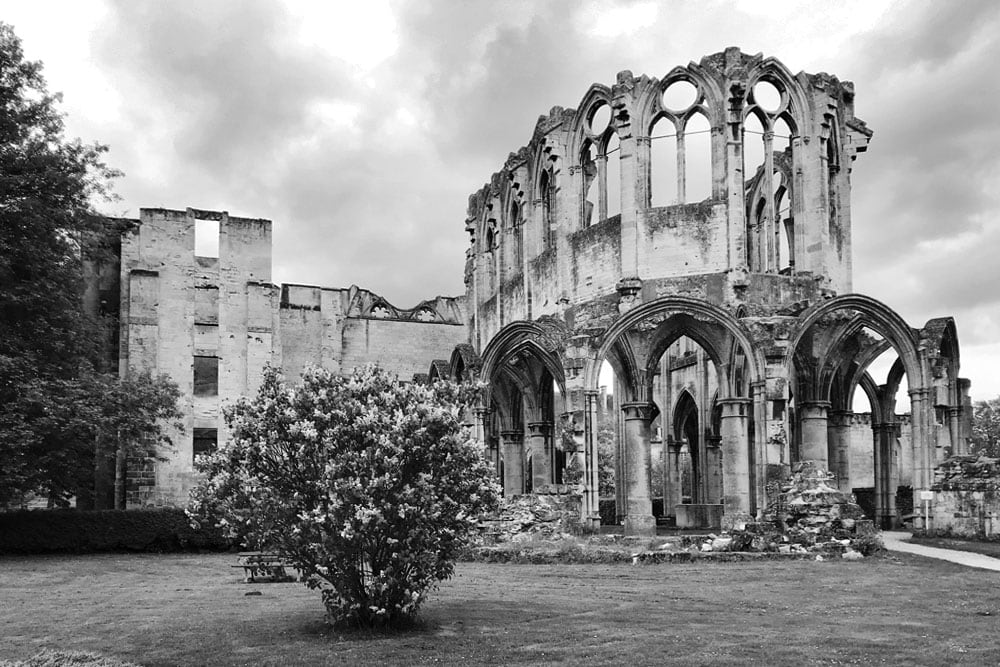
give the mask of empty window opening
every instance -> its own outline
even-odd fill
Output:
[[[592,111],[589,122],[589,129],[594,136],[601,136],[610,124],[612,115],[610,106],[606,104],[602,103]]]
[[[209,220],[197,219],[195,222],[195,256],[214,258],[219,258],[219,247],[220,225],[219,220]]]
[[[555,244],[555,230],[553,222],[554,217],[552,208],[553,204],[552,191],[552,180],[548,171],[544,171],[541,176],[539,182],[539,187],[541,196],[542,218],[541,232],[542,234],[543,244],[547,247]]]
[[[521,208],[516,200],[512,198],[508,220],[510,235],[511,250],[508,257],[509,269],[513,274],[520,273],[523,260],[523,252],[521,214]]]
[[[753,100],[755,104],[763,110],[769,113],[777,112],[781,106],[781,94],[774,84],[767,81],[758,81],[753,87]]]
[[[650,133],[650,205],[654,207],[660,207],[673,205],[679,202],[678,191],[677,132],[672,120],[662,116],[653,126]]]
[[[621,157],[620,141],[616,133],[611,133],[605,148],[606,166],[605,190],[606,196],[606,209],[602,219],[621,214]]]
[[[193,439],[193,454],[195,457],[208,454],[216,450],[218,443],[218,433],[216,428],[195,428]]]
[[[587,227],[593,223],[598,212],[599,199],[598,194],[599,187],[598,168],[596,150],[593,144],[588,142],[584,149],[581,162],[582,166],[584,196],[583,209],[583,226]]]
[[[703,201],[712,197],[712,165],[711,128],[708,120],[703,113],[694,113],[687,121],[684,128],[683,143],[683,150],[685,158],[685,175],[684,202],[689,203]]]
[[[218,396],[219,369],[219,358],[214,356],[195,356],[193,366],[193,374],[194,396]]]
[[[676,112],[684,112],[692,106],[698,101],[698,88],[691,83],[683,80],[679,80],[672,83],[666,88],[662,96],[662,102],[664,107],[669,110]]]

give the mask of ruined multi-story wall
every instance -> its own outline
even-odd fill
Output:
[[[759,513],[767,500],[766,488],[796,460],[816,460],[834,472],[844,490],[868,483],[869,473],[856,457],[870,458],[879,522],[896,521],[895,493],[907,479],[915,490],[929,486],[934,463],[948,451],[963,451],[968,435],[967,383],[958,377],[958,344],[953,321],[944,317],[913,329],[888,307],[868,297],[852,294],[850,186],[852,162],[866,150],[872,133],[854,114],[854,85],[827,74],[793,74],[779,61],[731,48],[657,77],[621,72],[612,86],[594,84],[574,109],[557,107],[539,120],[527,145],[513,153],[483,188],[470,197],[465,229],[471,235],[465,271],[470,349],[452,356],[454,372],[474,364],[491,387],[488,401],[479,412],[481,430],[510,494],[560,480],[565,464],[582,470],[586,512],[597,521],[596,405],[603,366],[613,367],[618,407],[618,511],[629,531],[651,531],[650,452],[661,451],[668,487],[679,475],[671,442],[656,443],[657,432],[678,438],[678,414],[698,417],[696,502],[723,505],[728,523]],[[672,366],[670,349],[684,337],[702,349],[701,367]],[[860,388],[873,406],[867,438],[854,436],[853,396]],[[899,356],[887,378],[872,378],[868,366],[889,348]],[[913,416],[907,424],[895,416],[895,396],[905,375]],[[693,385],[687,393],[667,376],[676,372]],[[679,489],[664,488],[666,512]],[[695,404],[677,410],[686,394]]]
[[[294,381],[308,366],[321,366],[339,374],[373,361],[408,379],[428,371],[434,359],[447,358],[454,346],[467,338],[464,322],[464,299],[437,297],[409,310],[397,309],[381,297],[356,287],[337,289],[295,285],[278,286],[271,282],[271,221],[241,218],[218,211],[142,209],[140,219],[125,227],[117,266],[120,316],[119,366],[122,374],[136,368],[169,375],[180,388],[181,423],[170,434],[174,449],[164,452],[165,460],[154,463],[131,463],[128,473],[128,504],[183,504],[194,479],[193,458],[228,437],[222,411],[224,405],[257,391],[267,364],[280,368],[287,379]],[[196,255],[196,226],[207,223],[217,226],[217,256]],[[105,266],[91,291],[94,300],[116,288]]]

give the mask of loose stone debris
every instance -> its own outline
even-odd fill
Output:
[[[742,529],[706,534],[685,534],[655,538],[615,535],[596,535],[580,539],[579,496],[568,486],[557,488],[553,494],[516,496],[508,499],[498,514],[482,523],[482,546],[478,556],[485,560],[524,560],[528,562],[561,562],[554,554],[529,553],[534,547],[543,552],[546,541],[559,551],[569,561],[595,560],[601,562],[629,560],[633,563],[684,562],[705,558],[714,560],[803,559],[823,560],[832,559],[858,560],[884,549],[872,521],[867,519],[851,494],[839,490],[831,483],[835,476],[814,462],[805,461],[794,465],[789,477],[776,491],[759,521],[747,524]]]

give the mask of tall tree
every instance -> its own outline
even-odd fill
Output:
[[[1000,457],[1000,397],[985,401],[979,401],[974,404],[972,435],[972,443],[971,448],[973,454],[982,452],[991,457]]]
[[[156,416],[172,416],[170,399],[177,400],[169,382],[146,375],[126,382],[99,373],[108,362],[102,355],[101,321],[83,308],[83,252],[100,250],[105,220],[94,210],[94,201],[112,199],[111,182],[119,174],[104,163],[105,146],[65,138],[63,116],[57,108],[61,96],[48,93],[39,62],[25,61],[21,43],[10,26],[0,22],[0,506],[34,491],[59,499],[73,494],[84,476],[93,480],[95,441],[107,422],[123,423],[121,391],[130,391],[139,396],[154,397]]]

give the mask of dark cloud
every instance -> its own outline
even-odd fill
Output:
[[[887,302],[917,327],[933,316],[955,314],[968,350],[1000,337],[1000,305],[990,285],[1000,281],[1000,264],[991,255],[1000,242],[998,193],[1000,128],[993,111],[999,102],[1000,5],[991,0],[957,3],[900,2],[886,7],[868,32],[857,35],[860,5],[818,4],[813,12],[778,13],[796,3],[763,6],[711,0],[695,3],[652,3],[654,14],[632,2],[399,2],[394,8],[397,49],[387,60],[365,73],[298,38],[296,20],[283,5],[258,0],[242,3],[121,1],[113,5],[98,39],[98,55],[124,97],[121,122],[96,134],[112,145],[112,160],[130,173],[120,188],[134,215],[136,206],[225,208],[239,214],[273,218],[275,222],[275,275],[280,280],[335,286],[362,285],[405,307],[437,294],[460,294],[467,239],[464,224],[466,200],[530,137],[537,118],[554,106],[575,107],[592,82],[611,83],[620,69],[654,76],[732,45],[779,58],[794,71],[828,71],[857,83],[857,113],[876,131],[869,152],[860,156],[853,170],[855,288]],[[316,109],[332,105],[346,110],[339,122],[324,121]],[[617,6],[627,13],[618,26],[605,12]]]
[[[932,316],[955,314],[961,335],[976,343],[1000,336],[1000,298],[990,286],[1000,279],[1000,265],[993,256],[1000,240],[995,221],[1000,217],[1000,198],[994,186],[1000,176],[1000,126],[992,109],[1000,102],[1000,78],[995,75],[995,64],[1000,61],[1000,42],[993,37],[1000,28],[1000,6],[990,2],[969,3],[916,3],[895,7],[881,27],[860,39],[852,68],[858,73],[858,113],[876,131],[869,152],[859,157],[853,174],[855,272],[857,287],[883,300],[919,326]],[[966,320],[972,325],[967,333],[962,325]]]

